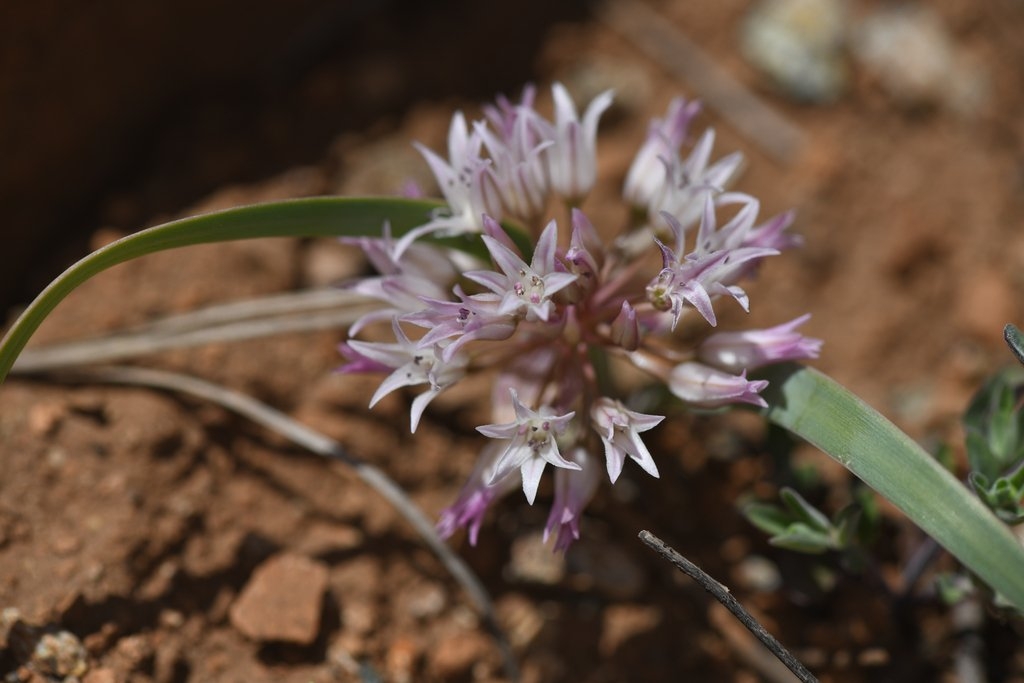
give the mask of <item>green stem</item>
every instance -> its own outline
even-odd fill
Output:
[[[74,289],[93,276],[113,266],[144,255],[168,249],[205,243],[263,237],[379,236],[384,222],[389,220],[393,234],[397,236],[429,220],[431,212],[443,205],[435,201],[413,200],[393,198],[361,198],[317,197],[246,206],[178,220],[147,229],[118,240],[88,255],[73,265],[54,281],[29,305],[0,342],[0,384],[6,378],[17,357],[46,316]]]
[[[880,414],[843,387],[820,372],[793,364],[784,364],[770,369],[764,376],[772,383],[763,395],[769,404],[766,414],[771,421],[793,432],[827,453],[903,511],[906,515],[1017,609],[1024,610],[1024,547],[1001,521],[960,482],[911,439]]]

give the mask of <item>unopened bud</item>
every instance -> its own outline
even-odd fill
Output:
[[[636,350],[639,346],[640,334],[636,311],[627,301],[623,301],[620,311],[611,324],[610,337],[614,343],[628,351]]]

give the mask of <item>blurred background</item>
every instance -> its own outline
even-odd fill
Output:
[[[102,3],[0,3],[0,300],[9,317],[73,260],[121,235],[182,215],[258,201],[305,195],[397,193],[410,178],[436,191],[412,140],[443,150],[450,115],[536,82],[544,112],[551,80],[563,81],[581,105],[606,87],[617,93],[599,134],[600,184],[584,207],[595,224],[613,230],[626,217],[616,195],[649,121],[677,94],[705,102],[695,130],[716,127],[715,158],[740,149],[747,165],[735,188],[759,197],[765,217],[794,207],[803,247],[767,263],[751,292],[751,314],[721,306],[723,326],[769,326],[811,311],[805,332],[826,341],[817,364],[930,447],[946,441],[963,469],[961,411],[986,376],[1011,361],[1000,336],[1004,323],[1024,324],[1024,1],[722,0],[591,0],[515,2],[379,0],[269,2],[108,0]],[[92,657],[139,680],[359,680],[331,657],[371,662],[391,680],[496,680],[497,655],[467,614],[457,589],[385,505],[318,459],[288,454],[222,415],[155,398],[14,382],[0,396],[0,431],[10,443],[2,491],[19,494],[17,514],[0,511],[0,576],[21,576],[28,556],[36,573],[0,587],[2,604],[43,606],[42,614],[96,637]],[[536,681],[692,680],[783,681],[698,591],[675,584],[668,570],[628,542],[640,527],[660,531],[737,592],[826,681],[955,681],[963,630],[930,594],[897,604],[863,576],[818,586],[810,564],[769,545],[735,510],[742,497],[772,498],[793,470],[814,469],[806,495],[832,513],[854,496],[846,471],[806,446],[794,445],[785,470],[762,428],[740,417],[666,420],[656,481],[625,474],[613,493],[605,487],[589,510],[578,553],[552,559],[536,538],[547,511],[510,501],[492,517],[476,550],[454,541],[492,590]],[[338,439],[392,473],[432,515],[452,500],[474,460],[472,401],[438,401],[431,425],[412,438],[393,429],[408,409],[398,397],[365,414],[369,385],[338,384],[337,332],[164,354],[148,360],[251,392]],[[360,267],[333,242],[289,241],[217,245],[128,264],[89,283],[48,320],[35,341],[76,339],[227,299],[329,284]],[[233,631],[224,613],[260,561],[284,548],[327,562],[334,602],[312,647],[255,646]],[[1024,681],[1024,663],[1014,627],[983,618],[969,627],[984,636],[990,680]],[[876,550],[880,574],[894,583],[923,539],[883,503],[884,529]],[[120,642],[179,643],[165,676],[128,661]],[[121,521],[82,532],[87,510],[125,510]],[[156,617],[164,608],[186,615],[193,632]],[[100,638],[105,618],[122,630]],[[103,579],[89,579],[95,564],[109,568]],[[157,568],[174,565],[163,584]]]
[[[483,99],[537,77],[536,58],[548,27],[557,21],[580,20],[589,12],[584,0],[553,3],[535,1],[488,6],[466,0],[444,0],[434,3],[397,0],[309,0],[243,3],[228,0],[139,3],[116,0],[99,4],[5,3],[0,12],[0,210],[6,218],[1,229],[7,257],[0,278],[0,302],[5,307],[36,292],[71,258],[85,252],[84,236],[104,223],[135,230],[155,214],[175,212],[224,184],[262,179],[294,166],[317,163],[338,134],[390,126],[418,100]]]

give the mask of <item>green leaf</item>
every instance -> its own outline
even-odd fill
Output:
[[[987,473],[993,476],[998,476],[998,467],[991,466],[998,460],[991,450],[986,435],[968,425],[965,437],[965,444],[970,468],[974,471],[980,473]]]
[[[785,486],[780,492],[780,496],[784,504],[793,514],[795,518],[815,530],[827,534],[832,528],[829,518],[809,503],[795,490]]]
[[[794,432],[835,459],[899,508],[911,519],[1019,610],[1024,610],[1024,549],[1006,526],[965,487],[911,439],[880,414],[833,380],[812,369],[789,363],[770,368],[763,375],[771,384],[762,395],[770,405],[764,412],[771,421]]]
[[[833,548],[833,541],[827,533],[823,533],[799,522],[790,525],[783,533],[774,536],[768,541],[771,545],[799,552],[814,554],[821,554]]]
[[[837,548],[849,548],[860,539],[861,533],[862,509],[857,503],[850,503],[841,509],[837,514],[833,523],[835,544]]]
[[[742,513],[755,527],[766,533],[774,536],[785,532],[792,520],[791,516],[778,506],[764,503],[750,503],[743,508]]]
[[[174,221],[147,229],[118,240],[88,255],[73,265],[54,281],[34,300],[13,325],[0,343],[0,383],[4,380],[29,338],[55,306],[78,286],[93,276],[113,266],[144,255],[168,249],[204,243],[263,237],[380,236],[383,223],[389,220],[393,235],[398,236],[428,221],[434,211],[442,207],[439,202],[396,198],[363,198],[317,197],[276,202],[235,208]],[[453,247],[481,254],[481,240],[460,238],[448,244]]]
[[[1021,369],[1015,367],[1001,371],[990,378],[973,397],[963,417],[969,463],[972,470],[981,472],[990,478],[998,477],[1021,460],[1024,455],[1024,412],[1018,409],[1019,396],[1024,379]]]

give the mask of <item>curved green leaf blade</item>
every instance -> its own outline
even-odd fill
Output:
[[[241,207],[177,220],[143,230],[116,241],[88,255],[73,265],[54,281],[29,305],[0,342],[0,383],[4,380],[27,341],[55,306],[78,286],[103,270],[141,256],[168,249],[204,243],[263,237],[371,236],[380,234],[383,223],[389,220],[393,235],[400,235],[428,221],[432,212],[443,205],[436,201],[389,198],[314,197]],[[474,245],[446,242],[447,246],[473,251]],[[479,240],[474,246],[479,252]]]
[[[764,375],[771,383],[763,395],[770,406],[764,411],[771,421],[795,433],[836,459],[854,474],[890,501],[1017,609],[1024,610],[1024,549],[1007,527],[956,479],[911,439],[880,414],[843,387],[820,372],[793,364],[784,364],[769,369]]]

